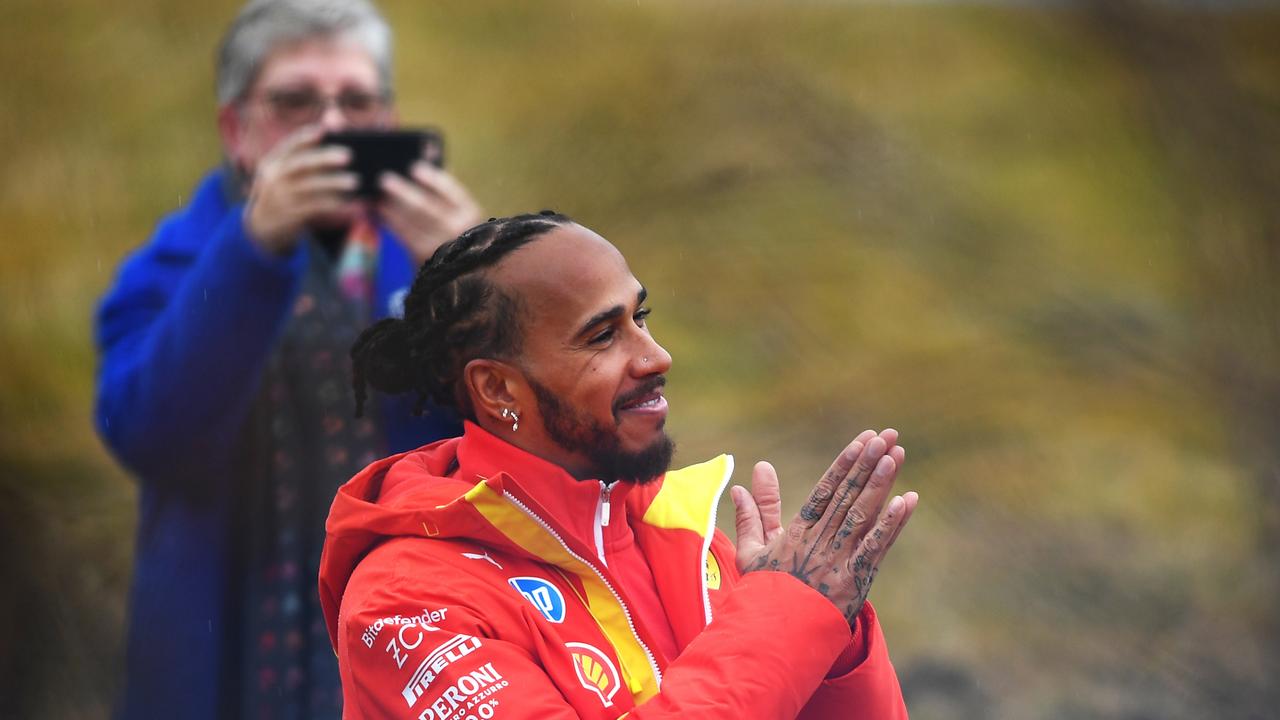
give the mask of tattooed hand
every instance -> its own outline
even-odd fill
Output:
[[[763,570],[789,573],[830,599],[852,624],[865,600],[880,563],[917,506],[918,496],[913,492],[891,498],[885,505],[898,470],[905,458],[905,450],[897,444],[898,433],[890,428],[878,434],[870,430],[863,432],[841,452],[813,490],[797,516],[784,529],[781,524],[777,473],[768,462],[757,463],[753,475],[751,492],[737,485],[730,492],[737,508],[738,565],[742,573]]]

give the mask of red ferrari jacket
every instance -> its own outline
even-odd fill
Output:
[[[341,488],[329,516],[320,579],[321,600],[342,673],[346,718],[413,718],[419,720],[605,718],[906,718],[906,708],[872,607],[866,604],[853,631],[831,602],[789,575],[773,572],[737,573],[733,543],[714,527],[715,508],[733,468],[728,455],[668,474],[651,484],[612,488],[576,478],[469,423],[464,435],[374,463]],[[605,562],[602,526],[625,522],[654,577],[647,594],[628,590]],[[671,627],[658,630],[641,623],[635,599],[655,592]],[[674,638],[679,654],[670,658],[660,649]],[[833,677],[835,664],[853,668]]]

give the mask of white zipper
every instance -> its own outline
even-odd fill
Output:
[[[595,513],[595,521],[593,527],[593,534],[598,557],[604,566],[608,567],[605,551],[603,535],[603,528],[609,525],[610,519],[610,493],[611,489],[609,485],[600,481],[601,491]]]
[[[658,667],[653,653],[640,637],[630,612],[618,593],[597,567],[590,563],[573,551],[556,531],[545,521],[516,498],[504,491],[502,496],[533,520],[554,538],[570,556],[592,570],[612,595],[623,613],[629,628],[635,639],[644,652],[660,688],[662,681],[662,673]],[[607,497],[607,489],[602,495],[602,499]]]
[[[610,522],[610,497],[612,486],[601,481],[601,527],[608,526]]]

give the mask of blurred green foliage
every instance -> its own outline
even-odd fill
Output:
[[[384,4],[398,32],[398,80],[403,120],[446,127],[453,169],[495,215],[554,206],[618,243],[653,294],[653,330],[677,359],[669,388],[681,461],[734,451],[742,483],[759,457],[780,467],[790,512],[846,439],[866,426],[898,426],[910,456],[901,484],[922,492],[922,507],[880,575],[873,594],[916,718],[1265,718],[1279,702],[1280,630],[1274,608],[1280,583],[1280,203],[1280,11],[1204,12],[1105,0],[1046,8],[941,4],[661,2],[402,2]],[[0,616],[0,717],[103,718],[116,686],[135,509],[133,485],[95,440],[90,421],[94,359],[89,316],[119,261],[220,156],[213,125],[212,50],[237,2],[9,0],[0,9],[0,214],[7,238],[0,270]]]

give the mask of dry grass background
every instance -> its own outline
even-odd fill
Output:
[[[790,512],[845,439],[866,426],[898,426],[911,455],[902,483],[921,491],[924,504],[873,589],[915,718],[1274,718],[1280,645],[1276,611],[1280,526],[1280,322],[1275,285],[1280,264],[1280,13],[1270,9],[1209,13],[1106,1],[1039,9],[983,5],[743,2],[473,2],[386,2],[399,36],[398,77],[404,119],[446,127],[453,168],[496,215],[555,206],[618,243],[653,294],[655,332],[677,358],[669,388],[681,460],[733,451],[743,482],[754,459],[771,458],[782,472]],[[119,260],[216,160],[210,54],[238,2],[8,0],[0,10],[0,213],[6,236],[0,279],[0,717],[103,718],[118,677],[135,490],[92,435],[90,313]]]

